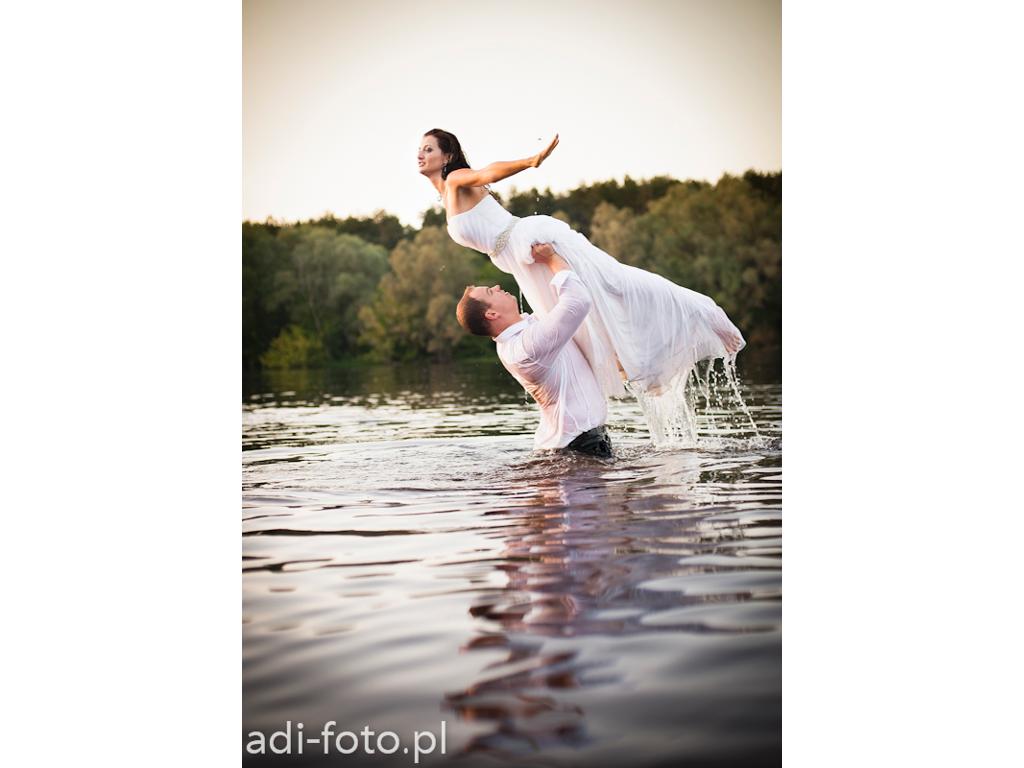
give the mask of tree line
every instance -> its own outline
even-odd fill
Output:
[[[455,306],[466,284],[500,284],[514,292],[514,279],[496,269],[484,255],[455,244],[445,230],[445,213],[439,205],[425,212],[420,229],[402,225],[397,217],[381,211],[371,217],[338,218],[332,215],[295,223],[243,222],[243,364],[248,369],[316,367],[354,359],[403,360],[488,355],[491,341],[464,333],[454,318]],[[716,183],[659,178],[603,182],[552,195],[550,190],[511,191],[502,204],[515,215],[548,214],[564,220],[623,263],[642,267],[716,299],[753,345],[776,347],[781,343],[781,173],[746,172],[742,177],[725,175]]]

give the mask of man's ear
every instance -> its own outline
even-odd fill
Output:
[[[492,308],[488,308],[485,312],[484,317],[490,321],[495,319],[499,317],[499,313]]]

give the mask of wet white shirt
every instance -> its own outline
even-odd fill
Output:
[[[570,270],[561,270],[551,279],[550,285],[558,293],[558,301],[549,313],[541,320],[525,312],[520,321],[507,328],[494,339],[499,357],[506,368],[534,398],[540,407],[540,422],[534,440],[534,449],[552,449],[564,447],[581,433],[604,424],[607,417],[606,399],[588,362],[572,339],[574,334],[584,321],[591,306],[590,294],[577,275]]]

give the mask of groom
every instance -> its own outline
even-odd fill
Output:
[[[540,319],[528,314],[520,314],[516,298],[496,285],[492,287],[468,286],[457,306],[457,318],[461,326],[475,335],[491,336],[496,343],[498,356],[505,367],[533,397],[540,406],[541,421],[534,438],[534,449],[554,449],[565,448],[600,457],[611,457],[611,443],[604,425],[607,414],[605,398],[590,366],[572,339],[591,307],[590,294],[579,278],[548,243],[533,245],[532,254],[535,262],[549,265],[555,275],[550,283],[558,295],[558,302],[548,315]]]

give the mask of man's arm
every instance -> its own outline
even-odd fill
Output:
[[[555,274],[551,282],[559,296],[557,303],[550,313],[529,329],[530,337],[526,346],[532,360],[544,364],[550,364],[560,351],[567,344],[584,321],[592,303],[589,292],[567,263],[547,244],[534,245],[533,254],[536,262],[549,264]]]

